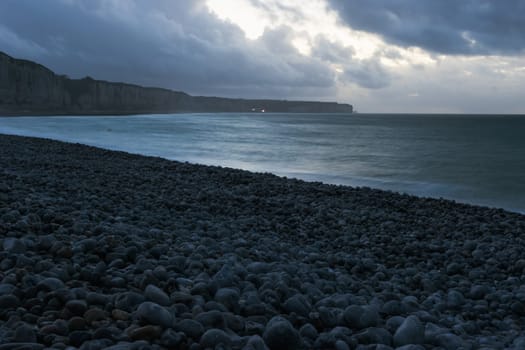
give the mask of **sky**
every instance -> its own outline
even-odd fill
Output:
[[[335,101],[352,104],[361,113],[525,113],[525,0],[186,0],[1,0],[0,5],[0,50],[14,57],[37,61],[58,73],[77,78],[88,76],[98,79],[163,87],[193,94],[232,97]]]

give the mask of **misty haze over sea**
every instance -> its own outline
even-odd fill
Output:
[[[161,157],[175,160],[246,169],[315,181],[356,186],[367,186],[425,196],[453,199],[463,202],[499,207],[525,213],[525,118],[521,116],[448,115],[310,114],[258,114],[201,114],[145,115],[118,117],[89,116],[0,118],[0,133],[42,137],[87,144],[105,148]]]

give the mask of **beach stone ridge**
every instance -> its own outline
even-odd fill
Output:
[[[522,349],[525,343],[525,216],[517,213],[372,189],[327,185],[226,168],[190,164],[41,139],[0,135],[0,349],[253,349],[377,349]]]

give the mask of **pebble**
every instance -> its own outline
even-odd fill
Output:
[[[129,313],[123,310],[117,309],[113,309],[111,313],[113,319],[116,320],[125,321],[129,320],[131,316],[130,315]]]
[[[462,307],[465,302],[465,299],[462,293],[456,290],[452,290],[448,292],[447,297],[447,305],[452,308],[457,309]]]
[[[149,301],[153,302],[162,306],[167,306],[171,304],[170,299],[170,298],[164,291],[157,287],[153,285],[150,284],[145,288],[144,295]]]
[[[88,307],[87,302],[84,300],[70,300],[66,303],[65,307],[74,315],[82,315],[87,311]]]
[[[180,332],[175,332],[175,331],[171,329],[167,329],[161,334],[160,344],[166,347],[171,348],[179,348],[184,341],[186,340],[186,336],[184,333]]]
[[[162,332],[162,329],[158,326],[148,325],[140,327],[131,329],[128,333],[129,337],[134,340],[153,340],[159,338]]]
[[[17,308],[20,304],[20,300],[16,296],[8,294],[9,295],[1,295],[0,298],[0,309],[13,309]]]
[[[312,308],[311,304],[305,296],[300,294],[295,294],[289,298],[284,302],[284,306],[285,310],[289,313],[294,312],[299,315],[304,317],[308,317],[308,315]]]
[[[299,332],[302,338],[308,338],[312,340],[315,340],[318,336],[318,332],[312,324],[308,323],[305,323],[299,330]]]
[[[20,254],[26,252],[26,247],[23,241],[19,239],[15,238],[11,238],[9,237],[4,239],[3,244],[3,249],[8,252],[14,254]]]
[[[37,288],[44,289],[50,291],[55,291],[57,290],[65,287],[64,283],[60,280],[56,278],[52,277],[49,277],[44,279],[38,283]]]
[[[206,328],[213,328],[226,329],[226,321],[224,316],[222,312],[217,310],[211,310],[213,311],[208,311],[200,313],[194,319],[201,324]]]
[[[343,319],[349,327],[357,330],[375,326],[379,320],[379,314],[376,307],[372,306],[367,306],[351,305],[345,309],[343,315]]]
[[[32,327],[26,324],[22,324],[16,328],[13,340],[16,342],[22,342],[37,343],[37,335],[34,329],[34,327]]]
[[[263,339],[258,335],[252,335],[248,340],[242,350],[268,350],[268,348],[265,343]]]
[[[361,344],[382,344],[390,346],[392,343],[392,336],[386,329],[382,328],[374,327],[370,327],[356,334],[355,336]]]
[[[84,343],[92,339],[92,337],[91,332],[78,330],[79,331],[73,331],[68,334],[69,342],[69,344],[78,347]]]
[[[152,302],[147,301],[142,303],[136,310],[135,317],[146,324],[157,325],[167,328],[172,327],[174,319],[173,315],[167,310],[163,307],[159,305]]]
[[[24,342],[18,342],[14,343],[5,343],[0,345],[0,350],[41,350],[45,348],[45,346],[41,344],[36,343]]]
[[[292,350],[301,348],[301,343],[299,333],[294,328],[288,320],[280,316],[274,316],[268,323],[263,334],[263,338],[270,350],[286,350],[284,349]]]
[[[399,327],[394,334],[393,338],[393,342],[396,347],[411,344],[423,344],[425,339],[425,330],[424,326],[419,319],[415,316],[408,316]]]
[[[103,320],[107,318],[108,317],[107,313],[103,310],[99,308],[91,308],[84,313],[83,317],[85,321],[89,324],[91,324],[97,321]]]
[[[228,310],[233,311],[238,311],[239,305],[240,293],[236,289],[230,288],[219,288],[216,292],[214,298],[215,300],[225,306]]]
[[[82,330],[86,329],[87,323],[86,319],[85,318],[76,316],[78,317],[72,317],[68,322],[68,329],[71,331],[78,330]]]
[[[443,334],[437,335],[436,338],[437,345],[447,350],[459,349],[463,346],[463,342],[461,338],[458,336],[451,333],[445,333]]]
[[[200,340],[200,344],[202,348],[207,348],[216,349],[218,345],[222,345],[228,348],[231,345],[232,341],[231,337],[227,333],[220,329],[214,329],[214,328],[206,331],[202,336]]]
[[[195,339],[200,339],[205,330],[202,324],[192,319],[185,319],[176,323],[174,327],[175,330],[182,332],[188,336],[189,337]]]
[[[408,344],[403,346],[397,347],[396,346],[396,350],[425,350],[425,347],[422,345],[410,344]]]

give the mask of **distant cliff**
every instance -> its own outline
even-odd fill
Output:
[[[302,101],[238,99],[214,97],[191,96],[186,93],[159,88],[142,87],[136,85],[95,80],[88,77],[81,79],[70,79],[66,76],[57,74],[42,65],[31,61],[13,58],[0,51],[0,115],[19,114],[122,114],[188,112],[298,112],[329,113],[352,113],[352,105],[332,102],[312,102]]]

